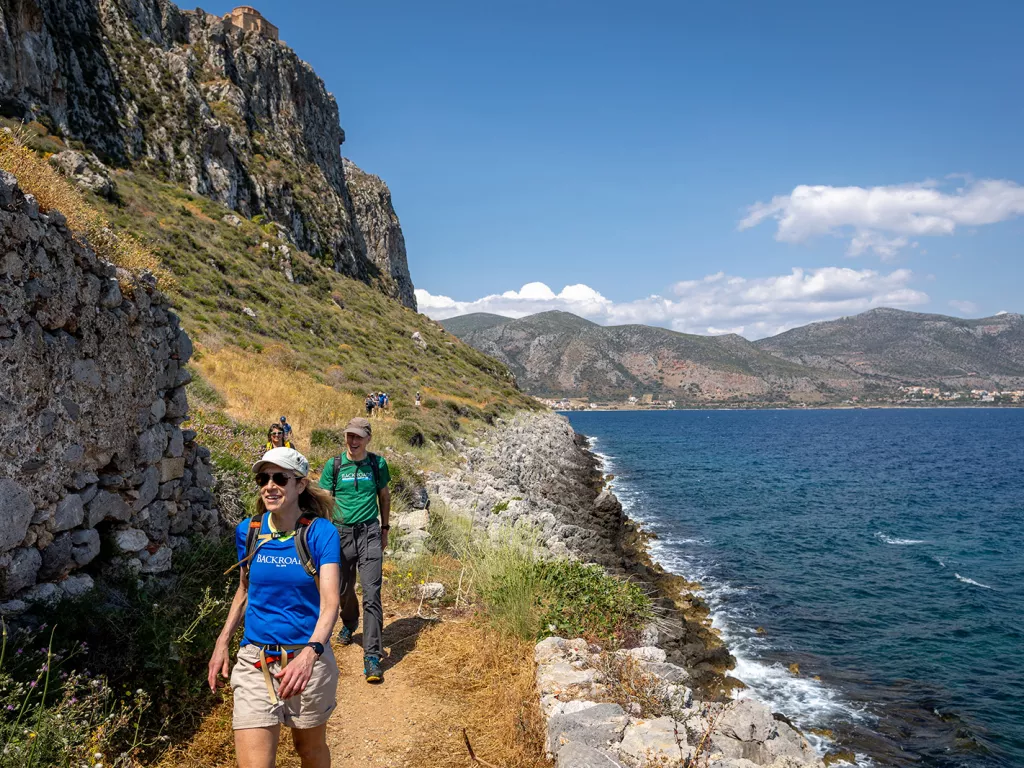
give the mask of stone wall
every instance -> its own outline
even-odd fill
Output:
[[[218,516],[210,489],[213,483],[208,450],[194,443],[195,433],[180,428],[188,413],[185,386],[191,377],[184,367],[193,347],[163,295],[150,280],[138,279],[102,260],[72,236],[60,212],[41,213],[34,198],[21,192],[13,175],[0,172],[0,552],[0,614],[22,611],[28,602],[53,600],[87,591],[95,574],[114,567],[148,575],[170,570],[174,552],[192,533],[218,534]]]

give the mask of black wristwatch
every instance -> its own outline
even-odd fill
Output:
[[[381,530],[388,530],[390,529],[390,525],[381,525]]]
[[[307,646],[313,648],[318,658],[322,655],[325,649],[323,644],[318,642],[313,641],[308,643],[307,642]]]

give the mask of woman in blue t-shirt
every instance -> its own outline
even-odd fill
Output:
[[[281,724],[288,725],[303,768],[328,768],[331,756],[326,741],[326,722],[335,708],[338,670],[329,641],[338,615],[341,554],[339,536],[330,519],[334,501],[328,493],[308,482],[308,460],[294,449],[281,447],[269,451],[252,468],[260,489],[254,518],[243,520],[235,530],[241,581],[208,665],[208,681],[212,690],[216,690],[218,674],[227,679],[229,671],[229,643],[244,615],[244,631],[235,665],[229,677],[234,696],[233,724],[238,762],[243,768],[274,765]]]

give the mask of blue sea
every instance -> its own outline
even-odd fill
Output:
[[[996,768],[1024,765],[1024,409],[910,409],[882,410],[583,412],[567,414],[574,428],[592,438],[628,514],[657,536],[651,553],[667,569],[703,583],[716,625],[738,660],[734,673],[753,693],[804,728],[832,731],[811,737],[820,749],[851,748],[863,765]]]

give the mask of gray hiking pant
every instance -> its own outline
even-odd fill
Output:
[[[363,614],[363,646],[365,655],[382,656],[382,641],[383,613],[381,599],[382,573],[382,555],[380,522],[375,520],[353,525],[338,524],[342,548],[340,613],[343,625],[354,632],[359,626],[359,600],[356,594],[356,577],[357,569],[362,590]]]

